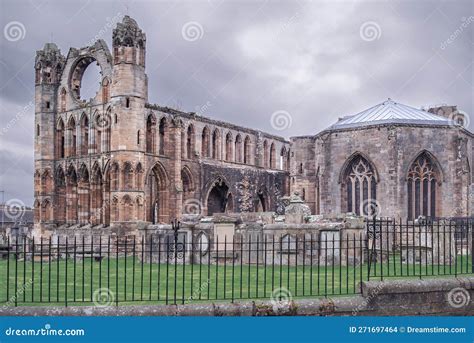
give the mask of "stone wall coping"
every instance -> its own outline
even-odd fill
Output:
[[[362,281],[362,295],[365,297],[375,294],[379,295],[384,294],[396,294],[412,292],[423,292],[448,291],[457,287],[461,287],[467,290],[474,290],[474,277],[467,277],[444,278],[437,278],[410,280],[369,281]]]
[[[277,224],[264,224],[263,230],[309,230],[330,231],[338,231],[345,228],[345,224],[341,222],[337,223],[331,222],[330,223],[326,222],[321,222],[317,223],[297,224],[275,223]]]
[[[168,305],[157,305],[89,306],[74,306],[70,307],[60,306],[0,306],[0,316],[296,316],[373,315],[421,315],[425,314],[448,315],[474,315],[474,301],[461,308],[453,308],[445,298],[444,294],[457,287],[464,287],[473,297],[474,283],[474,277],[459,277],[457,278],[446,278],[417,280],[362,281],[362,294],[321,298],[299,299],[281,302],[269,300],[245,301],[233,303],[225,302],[204,303],[194,302],[188,304]],[[428,298],[432,291],[434,296]]]
[[[267,138],[273,139],[281,142],[285,144],[290,144],[290,141],[281,136],[274,135],[263,131],[237,125],[232,123],[210,118],[208,117],[191,112],[186,112],[172,108],[168,107],[161,106],[157,104],[146,103],[144,108],[158,111],[162,113],[176,116],[180,116],[189,119],[199,121],[209,124],[244,132],[249,134],[256,135],[260,133]]]
[[[228,216],[224,214],[218,214],[216,215],[215,215],[212,222],[213,224],[218,223],[216,224],[223,223],[237,223],[238,221],[238,219],[234,217]]]
[[[367,308],[367,302],[361,295],[349,297],[325,298],[304,299],[291,301],[246,301],[235,303],[216,302],[212,303],[199,303],[171,305],[152,305],[96,306],[36,306],[0,307],[0,316],[131,316],[249,316],[292,315],[322,315],[336,312],[340,314],[350,314],[356,308]]]

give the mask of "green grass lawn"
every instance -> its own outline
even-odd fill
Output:
[[[0,304],[15,305],[15,299],[18,305],[59,304],[77,305],[92,304],[99,296],[95,291],[102,288],[110,290],[113,302],[126,303],[187,303],[197,301],[228,301],[240,299],[271,299],[272,295],[296,298],[316,296],[332,296],[358,293],[360,280],[368,280],[368,265],[346,267],[309,265],[296,267],[276,264],[272,266],[241,265],[229,263],[225,266],[219,266],[203,264],[185,265],[141,263],[138,259],[129,258],[105,259],[100,262],[90,259],[78,260],[75,265],[72,260],[58,260],[38,262],[9,260],[0,260]],[[400,264],[399,256],[395,255],[385,262],[372,265],[370,273],[370,280],[379,280],[389,278],[399,278],[428,277],[471,273],[471,261],[464,256],[451,265],[439,265]],[[102,295],[104,304],[110,299],[105,291]]]

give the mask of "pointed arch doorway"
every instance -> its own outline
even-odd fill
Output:
[[[209,217],[215,213],[222,213],[226,212],[226,210],[229,198],[229,188],[225,182],[221,179],[217,179],[214,183],[208,195],[207,202],[207,210]]]
[[[149,173],[146,180],[146,199],[147,209],[146,220],[154,224],[161,223],[168,223],[170,219],[168,202],[169,194],[168,180],[166,172],[162,164],[156,163]]]

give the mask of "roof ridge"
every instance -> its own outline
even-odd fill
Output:
[[[354,117],[362,113],[370,110],[381,105],[381,103],[379,103],[372,106],[365,110],[358,112],[354,114],[350,114],[339,117],[339,120],[343,119],[347,119],[353,117]]]
[[[380,122],[385,122],[389,121],[398,122],[428,123],[435,124],[451,125],[455,124],[451,119],[427,111],[423,109],[416,108],[412,106],[397,102],[388,97],[388,99],[356,114],[340,117],[337,122],[328,128],[348,127]]]
[[[451,119],[442,116],[435,113],[430,112],[425,110],[422,108],[416,108],[412,106],[400,103],[400,105],[404,106],[417,111],[422,112],[427,115],[431,117],[435,117],[440,119],[449,120]]]

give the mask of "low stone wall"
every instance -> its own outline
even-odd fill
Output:
[[[474,315],[474,276],[463,278],[450,278],[423,280],[415,280],[371,281],[362,283],[362,294],[357,296],[316,299],[305,299],[286,302],[260,301],[232,303],[215,303],[207,304],[199,303],[180,305],[164,305],[92,307],[88,306],[67,307],[0,307],[0,315],[7,316],[153,316],[391,316],[414,315],[457,315],[461,316]]]

